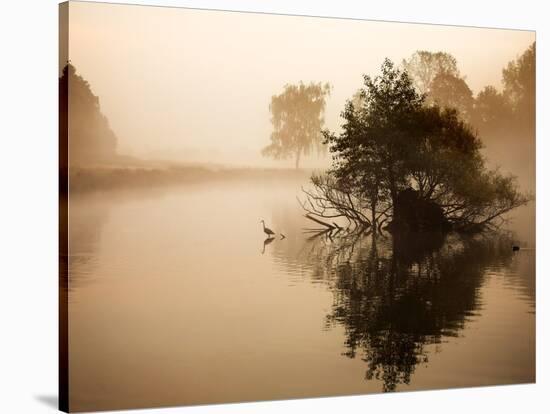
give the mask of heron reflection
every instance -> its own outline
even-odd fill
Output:
[[[268,237],[264,240],[263,244],[263,248],[261,253],[264,254],[265,252],[266,246],[273,242],[276,239],[273,237]]]

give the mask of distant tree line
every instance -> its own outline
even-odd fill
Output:
[[[448,53],[440,52],[417,51],[408,60],[403,60],[402,65],[411,78],[418,92],[426,96],[426,104],[456,109],[461,119],[471,124],[485,140],[498,139],[502,132],[512,130],[517,133],[533,134],[535,126],[535,101],[536,79],[535,69],[536,57],[536,43],[533,43],[524,53],[515,60],[511,61],[502,71],[502,91],[491,85],[485,87],[475,96],[468,85],[465,77],[461,75],[456,59]]]
[[[479,133],[485,143],[497,141],[502,144],[506,144],[506,139],[515,139],[517,135],[526,136],[533,136],[535,127],[535,98],[536,80],[535,76],[536,44],[534,43],[519,57],[511,62],[502,70],[502,91],[491,85],[484,87],[475,97],[466,80],[461,73],[456,59],[447,52],[416,51],[410,58],[403,60],[401,66],[409,76],[418,94],[424,98],[423,106],[454,109],[458,118],[471,126],[474,131]],[[274,95],[269,106],[273,131],[270,138],[271,143],[263,149],[262,154],[277,159],[294,158],[296,168],[300,166],[301,156],[309,154],[315,147],[318,151],[323,152],[321,130],[324,123],[324,112],[327,98],[330,92],[329,84],[315,83],[305,84],[301,82],[295,85],[287,84],[280,95]],[[362,98],[359,90],[351,99],[357,105]]]
[[[99,99],[92,91],[90,85],[82,76],[77,73],[76,68],[69,62],[63,69],[62,75],[59,79],[60,123],[61,145],[68,145],[68,156],[70,164],[86,165],[108,161],[116,155],[117,138],[110,126],[108,120],[101,110]],[[67,138],[67,142],[61,142]]]

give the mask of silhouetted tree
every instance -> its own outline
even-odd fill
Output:
[[[343,132],[338,136],[327,131],[323,132],[333,157],[333,172],[337,178],[351,181],[350,185],[359,188],[366,188],[368,183],[378,183],[379,191],[375,198],[385,199],[388,195],[392,202],[396,200],[399,190],[405,186],[408,169],[406,162],[407,154],[414,150],[414,139],[410,139],[416,132],[417,113],[421,110],[424,99],[415,90],[407,73],[396,68],[390,60],[386,59],[381,68],[381,75],[374,78],[364,75],[364,87],[361,91],[362,104],[359,108],[349,103],[342,114],[345,121],[342,126]]]
[[[456,109],[460,116],[464,120],[469,121],[472,114],[474,100],[473,95],[465,80],[461,75],[455,58],[451,55],[445,52],[439,52],[417,51],[407,60],[403,60],[402,65],[411,78],[416,88],[419,93],[425,95],[425,104],[430,106],[435,105],[445,108],[449,108]]]
[[[64,67],[62,75],[59,81],[60,102],[67,99],[67,104],[59,106],[66,108],[68,113],[63,117],[63,122],[67,122],[68,126],[69,148],[69,163],[74,164],[89,164],[108,160],[115,155],[117,139],[100,107],[99,98],[93,94],[89,83],[77,73],[75,67],[69,63]]]
[[[439,73],[433,80],[427,100],[431,103],[444,108],[456,109],[461,119],[469,122],[472,116],[474,100],[472,92],[463,78],[459,77],[449,73]]]
[[[300,159],[302,155],[308,155],[315,146],[319,150],[323,149],[321,141],[321,132],[324,122],[325,99],[330,93],[330,84],[312,83],[306,85],[301,82],[297,85],[286,85],[282,94],[273,96],[269,107],[272,115],[271,120],[274,129],[271,135],[271,143],[261,151],[264,156],[270,156],[276,159],[285,159],[293,156],[295,160],[295,167],[299,168]]]
[[[534,132],[535,120],[536,82],[536,75],[535,71],[536,65],[536,43],[533,43],[517,60],[511,61],[503,71],[504,94],[512,105],[514,111],[514,115],[521,126]]]
[[[475,99],[474,108],[472,115],[472,124],[477,127],[483,136],[487,136],[496,131],[501,132],[502,129],[509,128],[512,115],[512,105],[505,95],[492,86],[487,86],[481,91],[480,91]]]
[[[517,58],[508,63],[502,72],[502,92],[491,86],[485,87],[478,95],[474,103],[474,109],[471,120],[472,124],[479,132],[490,156],[491,161],[499,164],[512,171],[521,172],[522,184],[525,188],[530,188],[534,190],[535,170],[534,162],[535,140],[535,109],[536,79],[535,73],[536,61],[536,44],[534,43]]]
[[[451,55],[445,52],[416,51],[408,60],[403,60],[402,65],[409,75],[418,91],[421,94],[429,95],[431,91],[433,81],[440,74],[450,75],[460,79],[460,73],[458,69],[456,59]]]

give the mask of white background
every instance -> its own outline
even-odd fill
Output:
[[[0,21],[0,283],[0,413],[33,413],[54,412],[57,395],[57,61],[57,0],[13,0],[1,4]],[[550,20],[543,1],[479,1],[463,0],[459,2],[414,0],[359,1],[343,0],[333,1],[279,0],[157,1],[129,1],[134,3],[356,18],[530,29],[537,29],[537,247],[537,385],[528,385],[349,397],[195,407],[139,411],[145,413],[240,413],[311,412],[389,412],[400,411],[430,413],[498,412],[507,413],[530,412],[548,412],[550,385],[548,361],[548,299],[550,294],[547,280],[548,260],[549,221],[544,212],[550,211],[547,180],[549,175],[548,158],[549,58]]]

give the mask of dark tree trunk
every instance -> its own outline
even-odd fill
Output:
[[[371,206],[371,221],[373,230],[373,234],[376,233],[377,229],[376,216],[376,205],[377,205],[376,201],[372,201]]]
[[[391,160],[387,163],[388,177],[388,183],[390,192],[390,196],[392,200],[392,205],[394,208],[397,201],[398,193],[396,183],[396,181],[393,169],[393,161],[392,163]]]

